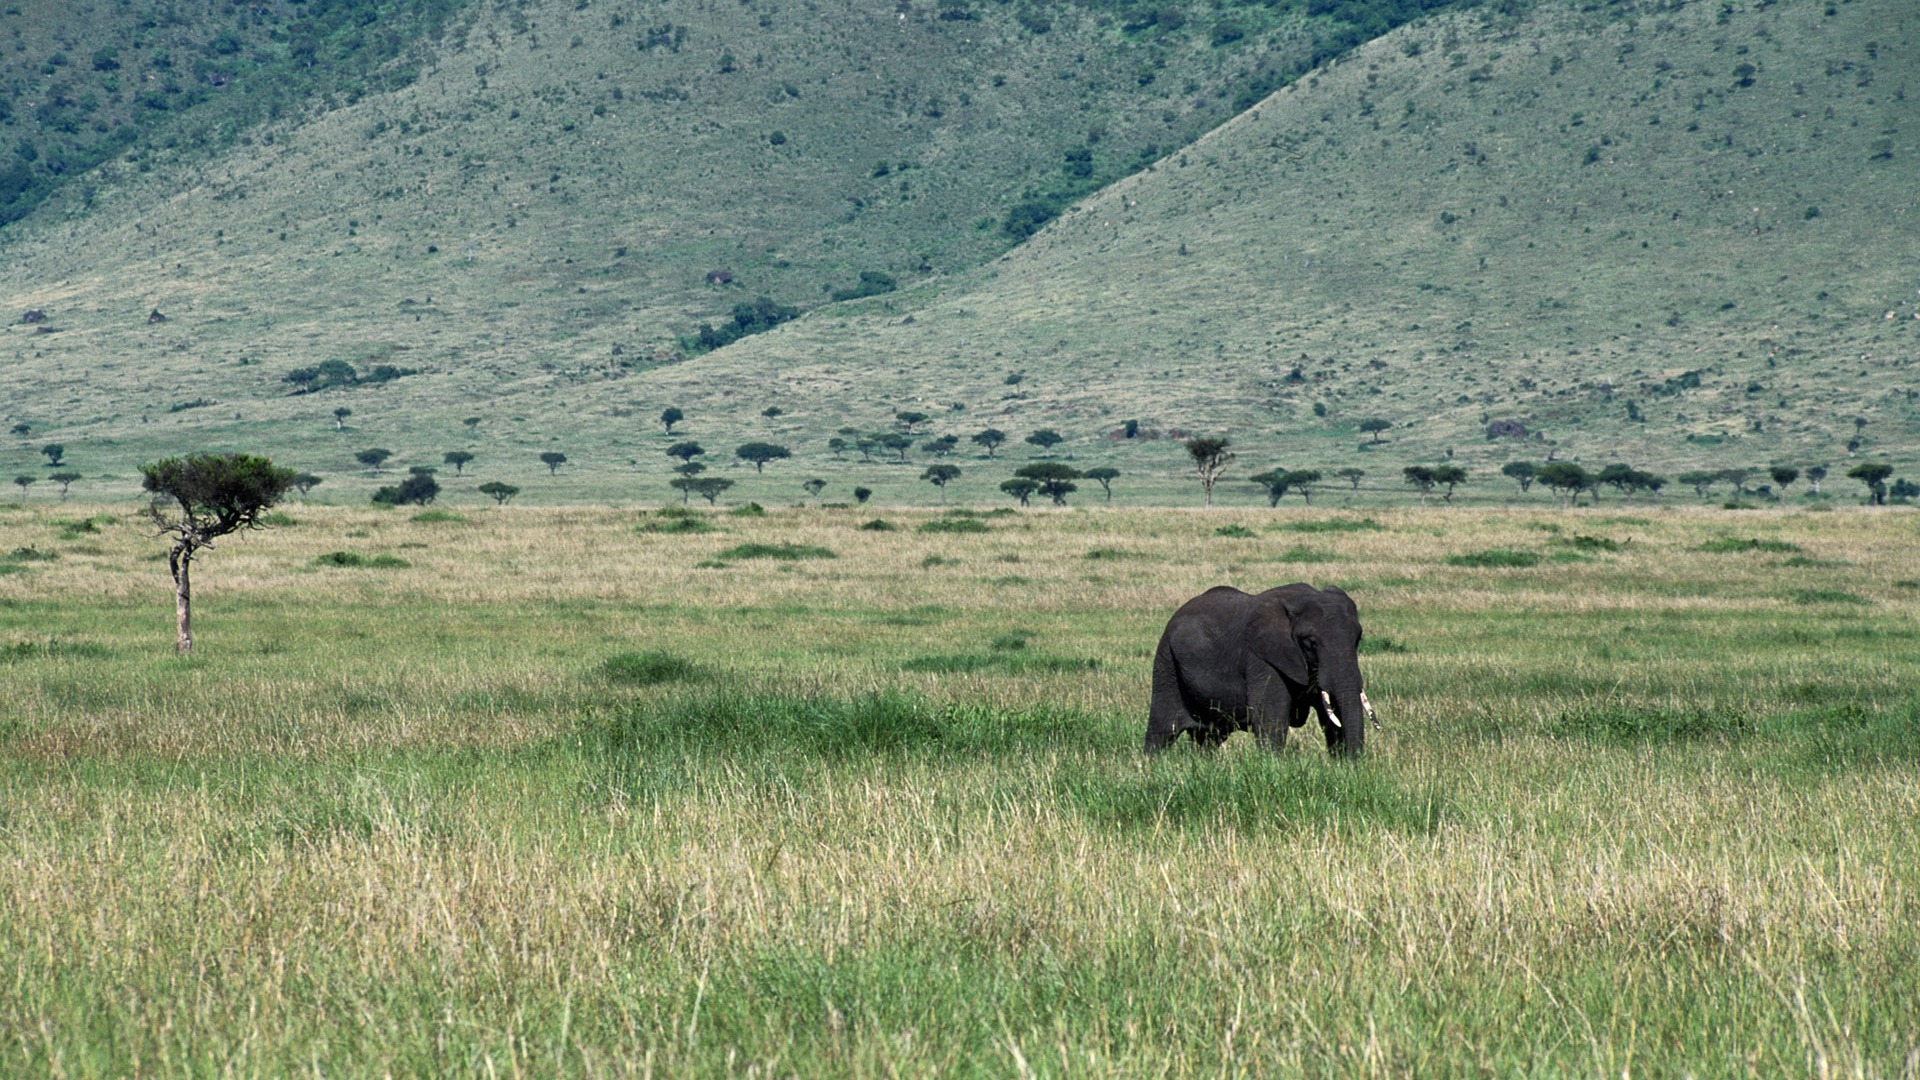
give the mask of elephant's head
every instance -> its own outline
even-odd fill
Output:
[[[1277,590],[1289,618],[1292,638],[1305,663],[1310,682],[1316,685],[1329,717],[1340,729],[1341,747],[1348,755],[1363,752],[1367,722],[1372,716],[1358,662],[1358,650],[1363,634],[1357,608],[1350,596],[1336,586],[1322,590],[1306,585],[1296,585]]]

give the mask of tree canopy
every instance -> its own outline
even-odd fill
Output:
[[[789,458],[792,456],[791,450],[783,446],[767,442],[754,441],[744,444],[736,448],[735,457],[754,464],[757,472],[763,471],[764,465],[771,461]]]
[[[261,515],[281,498],[296,479],[293,470],[276,466],[266,457],[240,453],[205,453],[169,458],[140,466],[143,489],[152,495],[148,513],[158,529],[174,538],[168,561],[176,588],[177,650],[184,653],[192,650],[190,565],[195,554],[221,536],[262,526]]]

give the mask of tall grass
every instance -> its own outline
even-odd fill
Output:
[[[1211,754],[1185,744],[1141,758],[1151,646],[1170,610],[1209,584],[1275,585],[1201,513],[1020,514],[985,534],[921,533],[913,512],[884,534],[830,509],[728,520],[729,542],[832,546],[837,560],[744,560],[722,575],[692,572],[714,544],[634,531],[630,512],[486,510],[460,526],[310,506],[299,524],[225,544],[200,570],[199,646],[191,660],[170,655],[170,587],[151,538],[129,522],[63,540],[50,507],[0,517],[0,551],[32,544],[61,556],[0,580],[0,1023],[0,1074],[509,1073],[1056,1074],[1851,1073],[1901,1076],[1919,1043],[1907,1003],[1919,997],[1920,707],[1910,677],[1915,607],[1902,517],[1753,511],[1743,516],[1822,561],[1793,567],[1698,549],[1720,531],[1717,514],[1657,515],[1592,562],[1510,570],[1449,567],[1449,554],[1519,549],[1558,515],[1380,512],[1378,528],[1346,533],[1323,582],[1352,590],[1378,649],[1361,658],[1382,724],[1361,763],[1332,760],[1312,725],[1272,756],[1239,735]],[[372,574],[313,567],[314,557],[350,547],[404,551],[411,565]],[[1788,592],[1844,587],[1873,603],[1799,605]],[[1026,584],[991,587],[1012,556]],[[934,553],[958,560],[934,576],[919,567]],[[1141,557],[1088,561],[1103,546]]]

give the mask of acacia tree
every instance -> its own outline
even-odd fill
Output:
[[[48,479],[60,485],[60,497],[62,501],[66,500],[71,483],[82,478],[82,474],[71,471],[63,471],[49,474]]]
[[[1682,483],[1693,487],[1698,497],[1703,498],[1707,497],[1712,486],[1719,481],[1720,477],[1717,473],[1705,470],[1692,470],[1678,475],[1677,479]]]
[[[336,430],[344,430],[344,420],[349,416],[353,415],[353,411],[349,408],[343,406],[335,409],[332,414],[336,421]]]
[[[767,462],[791,457],[791,451],[786,447],[766,442],[755,441],[736,447],[735,456],[739,459],[753,463],[758,474]]]
[[[931,465],[923,472],[921,479],[934,484],[941,492],[941,504],[945,504],[945,488],[947,484],[956,479],[963,473],[959,466],[942,463]]]
[[[1445,464],[1436,467],[1433,471],[1434,483],[1446,485],[1447,490],[1443,496],[1443,501],[1450,505],[1455,486],[1466,481],[1470,477],[1464,468],[1453,464]]]
[[[1064,441],[1064,437],[1054,429],[1044,428],[1035,431],[1028,435],[1024,441],[1038,448],[1043,454],[1051,451],[1052,447]]]
[[[802,487],[809,497],[817,498],[827,485],[826,480],[815,477],[803,482]]]
[[[503,505],[520,492],[520,488],[514,485],[498,481],[492,481],[479,486],[479,491],[495,499],[497,505]]]
[[[990,459],[994,457],[996,448],[1006,441],[1007,436],[1004,431],[992,427],[981,431],[970,437],[970,441],[982,447],[985,452],[985,456]]]
[[[1593,480],[1583,467],[1571,462],[1553,461],[1541,465],[1536,473],[1536,479],[1555,493],[1557,505],[1564,505],[1567,493],[1571,493],[1573,499],[1577,500],[1579,492],[1590,486]]]
[[[703,447],[696,441],[683,441],[671,445],[665,452],[668,456],[681,460],[683,464],[692,463],[693,459],[706,453]]]
[[[913,441],[911,437],[903,433],[897,432],[885,432],[874,435],[875,443],[878,447],[892,452],[897,455],[900,462],[904,463],[908,461],[908,452],[912,449]]]
[[[42,446],[41,453],[47,457],[49,467],[59,467],[63,462],[66,447],[62,444],[50,443]]]
[[[670,406],[665,408],[660,416],[660,420],[664,425],[666,434],[671,435],[673,427],[684,419],[684,413],[680,408]]]
[[[444,463],[452,465],[456,468],[456,476],[463,475],[464,465],[474,460],[475,455],[470,452],[462,451],[452,451],[445,454],[443,458]]]
[[[1372,435],[1370,442],[1375,445],[1381,442],[1380,433],[1389,429],[1393,426],[1391,421],[1383,418],[1373,417],[1362,420],[1358,427],[1359,431]]]
[[[26,496],[29,488],[33,483],[37,482],[36,478],[28,475],[19,475],[14,478],[14,482],[21,490],[21,496],[23,500]]]
[[[1287,469],[1277,467],[1248,477],[1248,481],[1261,487],[1268,499],[1270,508],[1275,508],[1290,488]]]
[[[1525,461],[1508,462],[1502,467],[1501,474],[1517,481],[1522,492],[1527,493],[1535,477],[1536,467],[1533,463]]]
[[[951,454],[957,446],[958,437],[950,434],[927,440],[921,444],[921,450],[937,457],[945,457]]]
[[[1849,469],[1847,476],[1860,481],[1868,488],[1870,505],[1884,505],[1886,498],[1886,487],[1884,482],[1893,473],[1893,466],[1886,463],[1862,462]]]
[[[905,432],[911,434],[916,426],[929,418],[928,414],[919,411],[904,410],[895,412],[894,417]]]
[[[392,451],[384,448],[369,448],[356,453],[355,458],[370,470],[376,470],[387,460],[392,456]]]
[[[176,590],[176,651],[186,654],[192,650],[191,613],[191,562],[200,549],[211,548],[215,539],[242,530],[262,527],[261,514],[276,503],[294,481],[294,470],[276,467],[265,457],[240,453],[224,454],[207,453],[171,458],[140,466],[144,490],[153,494],[148,514],[161,532],[174,537],[168,562]]]
[[[1311,499],[1313,486],[1322,480],[1320,471],[1309,469],[1289,470],[1284,477],[1291,488],[1297,488],[1308,506],[1311,506]]]
[[[1097,482],[1102,486],[1106,503],[1111,504],[1111,481],[1120,476],[1121,472],[1116,468],[1105,466],[1099,466],[1082,472],[1082,477]]]
[[[719,496],[734,485],[734,480],[717,477],[684,477],[670,482],[670,486],[693,494],[697,494],[706,499],[710,505],[714,505]]]
[[[323,477],[313,473],[304,471],[296,473],[291,483],[300,493],[303,498],[307,496],[313,488],[323,482]]]
[[[1036,490],[1048,496],[1056,506],[1065,506],[1066,496],[1078,489],[1074,481],[1082,477],[1078,470],[1061,462],[1037,462],[1023,467],[1016,471],[1015,478],[1033,481],[1037,485]]]
[[[539,460],[549,467],[550,475],[557,475],[557,469],[568,461],[567,456],[563,453],[555,451],[547,451],[539,454]]]
[[[1355,467],[1344,467],[1335,471],[1333,475],[1349,482],[1351,490],[1357,492],[1360,480],[1366,475],[1366,470]]]
[[[1770,468],[1769,475],[1777,486],[1778,496],[1778,501],[1784,503],[1786,496],[1786,491],[1789,486],[1799,479],[1800,471],[1793,467],[1776,465]]]
[[[1402,468],[1404,482],[1417,488],[1420,494],[1422,505],[1426,504],[1428,495],[1439,480],[1436,470],[1427,466],[1416,465]]]
[[[1017,499],[1020,505],[1024,507],[1029,505],[1030,496],[1040,488],[1038,482],[1029,478],[1016,476],[1016,477],[1002,482],[999,486],[1002,491]]]
[[[1812,494],[1817,498],[1820,494],[1820,485],[1829,473],[1826,466],[1813,466],[1806,470],[1806,476],[1810,483]]]
[[[1229,450],[1230,440],[1225,437],[1196,437],[1186,442],[1186,447],[1203,487],[1205,505],[1211,507],[1214,487],[1226,468],[1237,456]]]

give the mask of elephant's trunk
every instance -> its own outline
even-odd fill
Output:
[[[1318,674],[1324,703],[1330,719],[1340,728],[1342,751],[1349,755],[1357,755],[1363,752],[1367,726],[1373,712],[1364,697],[1357,661],[1331,669],[1323,667]]]

